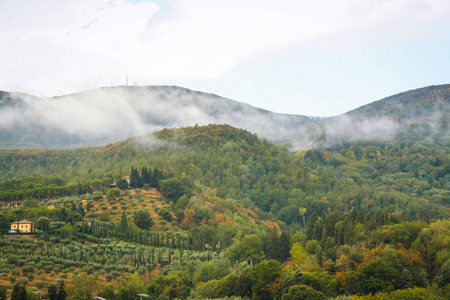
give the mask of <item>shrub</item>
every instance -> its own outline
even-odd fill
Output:
[[[105,278],[108,282],[112,280],[114,277],[112,274],[107,274],[105,277]]]
[[[38,289],[42,289],[44,287],[45,283],[44,281],[37,281],[36,280],[35,285]]]
[[[45,264],[47,265],[44,265],[44,270],[47,274],[48,273],[52,272],[53,268],[53,265],[49,264]]]
[[[18,261],[17,259],[16,265],[20,267],[24,266],[26,262],[27,261],[23,259],[19,259]]]
[[[88,211],[90,211],[94,206],[94,202],[92,200],[88,200],[87,202],[86,209]]]
[[[55,243],[53,244],[58,244],[60,242],[60,238],[58,237],[53,236],[51,237],[50,238],[50,242]]]
[[[137,270],[139,275],[144,275],[146,271],[146,268],[141,266],[142,267],[137,268],[139,269]]]
[[[116,278],[120,275],[120,272],[119,272],[115,270],[116,271],[112,271],[111,273],[115,279]]]
[[[99,191],[95,191],[92,195],[92,197],[94,201],[99,201],[97,200],[103,199],[103,193]]]

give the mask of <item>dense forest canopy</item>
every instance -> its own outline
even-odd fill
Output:
[[[410,127],[392,142],[371,141],[357,142],[343,141],[340,146],[327,149],[306,149],[293,153],[282,145],[275,145],[249,132],[226,125],[208,125],[164,130],[102,147],[61,150],[0,150],[0,229],[5,234],[10,223],[25,218],[33,221],[38,230],[37,239],[25,240],[9,237],[0,239],[0,273],[6,273],[9,281],[8,293],[12,293],[17,278],[21,277],[19,286],[30,284],[50,290],[51,284],[67,283],[68,298],[76,299],[75,285],[83,285],[88,293],[111,299],[129,299],[138,293],[146,293],[157,299],[191,298],[196,299],[232,297],[259,299],[321,299],[337,297],[341,299],[417,299],[445,299],[448,295],[450,279],[450,225],[449,221],[450,181],[450,142],[438,134],[425,137]],[[110,285],[88,287],[87,282],[106,283]],[[59,278],[59,283],[47,280],[46,273],[50,278]]]
[[[303,150],[294,154],[282,147],[274,145],[244,130],[240,130],[227,125],[211,125],[174,129],[166,129],[149,136],[145,136],[102,147],[65,150],[26,150],[16,151],[4,150],[0,152],[0,178],[4,180],[31,174],[42,176],[56,176],[63,179],[69,186],[87,180],[102,180],[106,177],[123,176],[129,173],[132,167],[152,166],[177,177],[192,178],[199,187],[215,188],[219,197],[239,199],[244,202],[252,203],[261,210],[276,217],[281,213],[283,221],[290,223],[298,220],[290,220],[285,214],[289,206],[307,208],[308,212],[316,211],[320,214],[327,208],[349,211],[354,207],[365,210],[382,209],[390,213],[397,212],[405,217],[418,216],[425,220],[429,216],[448,217],[449,191],[449,143],[431,139],[412,143],[345,143],[342,148],[333,150]]]

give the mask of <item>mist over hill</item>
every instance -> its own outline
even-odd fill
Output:
[[[292,150],[298,150],[309,148],[326,148],[341,147],[346,141],[353,142],[357,141],[370,142],[382,142],[394,140],[412,143],[426,139],[432,138],[441,140],[449,138],[450,134],[448,123],[450,119],[450,85],[441,85],[439,86],[431,86],[404,92],[373,102],[341,115],[333,117],[321,119],[314,124],[299,129],[296,135],[291,140]]]
[[[214,95],[172,86],[149,86],[147,87],[121,87],[101,88],[59,97],[47,98],[38,98],[30,95],[1,92],[0,107],[1,148],[33,147],[52,148],[64,148],[99,145],[105,144],[144,134],[164,128],[169,128],[212,124],[228,124],[251,131],[272,140],[280,139],[280,132],[285,136],[307,123],[315,122],[310,117],[274,113]]]
[[[41,98],[25,94],[9,92],[0,92],[0,148],[6,149],[19,148],[70,148],[88,146],[103,145],[166,128],[170,128],[212,124],[228,124],[235,127],[245,129],[276,143],[286,142],[295,150],[307,148],[323,148],[339,146],[344,141],[367,140],[389,140],[397,137],[400,130],[412,130],[408,126],[415,124],[413,131],[421,135],[428,135],[440,132],[441,136],[448,136],[447,122],[450,109],[450,85],[443,85],[424,88],[406,92],[380,100],[339,116],[328,118],[318,118],[296,115],[275,113],[215,95],[194,91],[176,86],[108,87],[57,97]]]

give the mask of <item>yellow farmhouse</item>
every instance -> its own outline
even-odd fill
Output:
[[[34,228],[33,223],[27,220],[22,220],[18,222],[11,223],[11,232],[16,232],[17,230],[20,232],[27,232],[31,233],[33,229],[34,232],[38,231]]]

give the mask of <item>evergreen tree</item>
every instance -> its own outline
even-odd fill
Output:
[[[130,180],[130,186],[133,188],[138,188],[142,187],[142,185],[141,176],[140,176],[138,171],[136,168],[132,167],[131,169]]]
[[[321,237],[320,242],[322,247],[324,246],[327,240],[328,235],[327,232],[326,226],[323,226],[321,234]]]
[[[285,262],[290,256],[291,243],[290,242],[290,235],[286,232],[282,232],[279,240],[279,244],[278,257],[277,259],[281,262]]]
[[[134,213],[134,222],[136,226],[142,229],[150,229],[150,227],[154,225],[154,222],[149,212],[147,211],[141,210]]]
[[[17,282],[14,286],[14,287],[11,294],[11,300],[27,300],[27,292],[24,286],[18,283]]]
[[[414,287],[414,280],[412,274],[407,268],[403,268],[401,273],[399,274],[398,281],[399,288],[404,289],[406,289]]]
[[[142,185],[146,184],[150,184],[151,178],[151,169],[147,168],[147,166],[144,166],[141,171],[141,181]]]
[[[5,285],[0,285],[0,299],[4,300],[3,299],[7,300],[6,299],[7,295],[7,289]]]
[[[58,288],[56,284],[51,284],[48,288],[47,290],[49,299],[52,300],[57,300],[57,298]]]
[[[62,281],[57,292],[57,300],[65,300],[67,296],[67,293],[64,288],[65,285]]]
[[[438,283],[439,287],[445,287],[445,286],[450,284],[450,260],[447,261],[447,262],[443,264],[440,270],[439,274],[436,278],[436,282]]]
[[[124,179],[120,179],[122,180],[118,180],[116,184],[117,187],[122,190],[126,190],[128,187],[128,182]]]
[[[314,235],[315,228],[317,227],[319,220],[318,214],[314,211],[309,218],[307,224],[306,229],[306,233],[308,240],[311,239],[313,239]]]
[[[155,188],[159,189],[159,183],[163,178],[162,173],[159,169],[155,168],[152,175],[151,176],[150,186]]]
[[[275,230],[271,230],[268,235],[266,239],[265,251],[267,256],[268,256],[268,259],[278,259],[278,251],[279,241],[278,232]]]
[[[125,233],[126,229],[127,229],[128,225],[127,217],[125,211],[122,212],[122,213],[119,229],[121,233]]]

